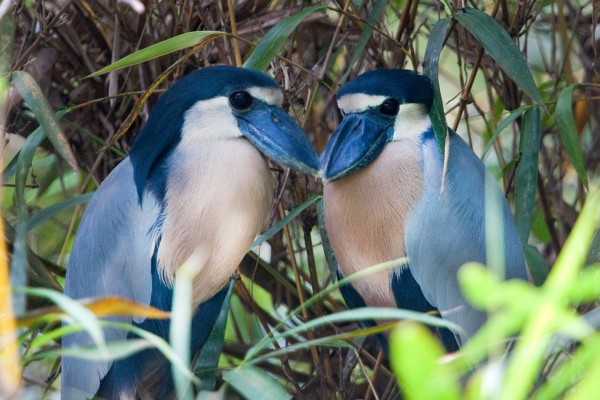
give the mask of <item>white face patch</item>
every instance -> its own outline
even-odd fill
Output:
[[[431,127],[431,121],[425,105],[416,103],[411,103],[409,104],[401,104],[399,111],[395,119],[393,141],[398,141],[404,139],[408,139],[416,137]]]
[[[188,146],[207,139],[233,138],[242,136],[242,133],[233,114],[227,97],[222,96],[206,100],[202,100],[195,103],[191,108],[186,111],[182,128],[182,140],[180,145]]]
[[[278,88],[270,87],[262,87],[258,86],[256,87],[252,87],[246,90],[251,96],[255,98],[263,101],[268,104],[272,106],[281,106],[283,99],[283,93]]]
[[[344,114],[359,113],[366,111],[368,108],[380,106],[382,102],[388,97],[382,96],[369,95],[361,93],[357,93],[355,94],[351,94],[345,95],[338,99],[337,103],[339,108],[343,111]]]

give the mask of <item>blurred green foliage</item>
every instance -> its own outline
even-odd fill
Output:
[[[139,15],[124,2],[16,2],[0,20],[0,126],[4,134],[2,211],[12,287],[24,377],[11,385],[0,380],[0,396],[49,396],[58,389],[60,337],[73,329],[88,329],[100,346],[79,351],[82,357],[113,359],[154,345],[172,361],[175,376],[181,378],[180,395],[190,397],[186,382],[216,384],[216,395],[273,398],[398,398],[496,398],[593,398],[598,389],[600,339],[598,333],[599,191],[600,144],[596,42],[589,37],[598,20],[598,5],[591,0],[550,2],[522,1],[471,2],[455,9],[448,2],[382,1],[277,2],[247,0],[230,3],[150,2]],[[439,318],[397,310],[368,309],[347,311],[325,260],[330,258],[317,228],[320,182],[274,168],[279,190],[271,229],[257,239],[256,248],[243,261],[233,285],[230,304],[216,329],[225,332],[225,341],[210,340],[211,350],[188,365],[193,355],[143,332],[136,342],[104,344],[100,327],[106,325],[93,314],[111,311],[110,302],[102,302],[94,309],[72,301],[60,294],[72,242],[85,205],[98,185],[125,155],[162,89],[191,69],[214,64],[235,64],[238,57],[249,67],[266,70],[283,86],[286,105],[320,151],[340,119],[333,95],[339,86],[361,72],[377,68],[407,68],[426,72],[439,87],[434,111],[441,145],[446,124],[464,136],[498,178],[512,203],[535,286],[517,282],[502,282],[479,266],[469,265],[460,272],[465,292],[474,304],[489,311],[490,321],[460,352],[446,356],[428,329],[416,324],[445,325]],[[383,317],[406,320],[392,334],[390,360],[365,338],[394,324],[361,331],[355,321]],[[182,278],[179,289],[184,303],[186,280]],[[505,353],[505,343],[514,339],[513,351]],[[223,348],[216,372],[214,354]],[[188,340],[174,333],[173,344]],[[61,328],[60,321],[71,321],[77,324]],[[175,318],[185,322],[185,309]],[[2,363],[0,375],[11,367]],[[392,268],[393,263],[371,269]]]

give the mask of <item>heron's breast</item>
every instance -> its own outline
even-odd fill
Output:
[[[262,230],[266,222],[273,195],[273,181],[268,165],[260,153],[244,138],[210,141],[199,151],[195,149],[178,149],[174,155],[177,166],[170,174],[167,186],[165,212],[161,231],[162,235],[158,255],[162,275],[167,283],[172,283],[177,269],[188,260],[197,264],[199,271],[194,281],[194,303],[198,304],[210,297],[225,285],[255,238]]]
[[[423,184],[423,176],[420,161],[418,142],[413,139],[388,143],[380,155],[369,165],[356,173],[338,181],[327,184],[324,188],[324,201],[325,223],[329,238],[341,272],[346,276],[373,265],[405,256],[405,222],[407,215],[419,200],[422,192]],[[396,306],[390,283],[391,270],[376,273],[366,278],[352,283],[369,306]]]

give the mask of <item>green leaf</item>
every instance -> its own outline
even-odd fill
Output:
[[[423,74],[429,78],[433,87],[433,102],[429,113],[434,131],[441,154],[444,154],[445,142],[448,130],[439,83],[438,73],[439,61],[440,57],[451,23],[451,19],[445,18],[437,22],[431,30],[424,57],[424,65]]]
[[[68,142],[61,129],[57,119],[49,103],[35,80],[28,73],[21,71],[17,71],[12,74],[12,82],[19,92],[28,108],[32,111],[41,127],[54,147],[61,156],[71,167],[74,171],[78,170],[77,162]]]
[[[543,107],[543,102],[526,62],[521,53],[506,30],[492,17],[477,9],[466,7],[455,12],[454,16],[457,21],[467,29],[499,66],[534,102]]]
[[[584,186],[588,189],[588,179],[586,173],[582,150],[577,133],[572,108],[572,94],[577,84],[573,84],[563,89],[560,94],[557,101],[554,117],[566,152],[578,175]]]
[[[235,282],[232,278],[229,284],[229,288],[224,300],[220,311],[209,337],[203,347],[194,364],[194,372],[199,378],[201,382],[199,390],[214,390],[216,383],[216,373],[220,356],[222,351],[224,341],[231,296]]]
[[[36,128],[32,133],[28,135],[25,142],[28,148],[32,148],[34,149],[38,147],[46,137],[45,130],[40,127]],[[19,151],[8,164],[2,172],[2,178],[4,183],[6,183],[15,175],[17,168],[17,164],[21,153],[20,149]],[[70,110],[66,109],[60,109],[56,114],[56,117],[59,121]]]
[[[325,227],[324,216],[324,211],[323,198],[317,202],[318,227],[320,232],[321,240],[325,257],[328,264],[331,278],[334,283],[337,278],[337,270],[338,272],[337,260],[333,252],[327,232]]]
[[[11,261],[11,285],[14,287],[25,287],[27,278],[28,253],[32,253],[27,245],[27,235],[28,231],[27,218],[27,206],[25,202],[25,190],[27,178],[37,149],[41,143],[47,136],[47,129],[52,129],[45,127],[40,122],[40,127],[36,128],[32,134],[28,136],[20,150],[6,168],[5,171],[8,175],[15,174],[15,195],[17,203],[18,219],[15,227],[15,231]],[[25,294],[15,292],[13,295],[13,306],[16,313],[21,314],[25,312]],[[20,80],[19,75],[14,75],[23,87],[24,92],[28,88],[30,76],[24,73],[25,80]],[[62,118],[67,111],[61,110],[56,114],[56,118]],[[45,276],[48,271],[44,271],[40,276]],[[28,92],[32,97],[34,92]],[[34,267],[34,268],[39,275],[39,271]],[[45,125],[53,125],[51,123]]]
[[[527,245],[534,217],[535,199],[537,185],[538,167],[538,155],[541,138],[541,128],[540,109],[536,107],[526,111],[523,116],[521,127],[521,131],[519,149],[521,155],[516,174],[516,193],[515,216],[518,231],[523,249]]]
[[[104,335],[97,317],[89,310],[84,306],[80,304],[76,301],[61,293],[53,290],[42,288],[25,288],[21,289],[15,288],[15,290],[23,291],[27,295],[45,298],[51,301],[63,310],[76,322],[83,326],[100,350],[104,352],[105,346]]]
[[[243,366],[223,373],[223,379],[231,385],[240,395],[249,400],[261,399],[266,400],[277,400],[288,399],[292,397],[281,384],[266,372],[258,368],[250,366]]]
[[[366,24],[363,25],[363,29],[357,43],[347,69],[340,81],[340,83],[344,82],[360,57],[364,57],[364,49],[374,30],[371,26],[376,26],[384,11],[387,4],[387,0],[376,0],[375,4],[370,14]]]
[[[548,275],[549,271],[548,265],[545,260],[536,247],[528,244],[524,248],[524,253],[527,265],[532,277],[533,281],[536,286],[542,285],[545,281]]]
[[[302,212],[312,204],[323,197],[320,195],[313,195],[312,197],[286,215],[284,218],[270,228],[256,239],[250,248],[254,248],[260,245],[269,239],[282,229],[284,226],[288,224]]]
[[[186,366],[190,365],[191,359],[190,351],[191,337],[191,324],[193,311],[192,306],[192,295],[194,278],[208,260],[206,252],[196,252],[190,256],[176,272],[175,282],[173,290],[173,296],[171,318],[169,330],[169,338],[171,346],[174,351]],[[191,400],[193,397],[192,389],[190,380],[185,375],[181,374],[179,370],[174,364],[171,367],[174,384],[178,399],[187,400]]]
[[[73,207],[77,205],[89,202],[92,198],[95,192],[90,192],[78,196],[72,197],[66,200],[59,203],[54,204],[40,211],[29,218],[27,222],[27,228],[30,230],[39,224],[51,218],[57,214],[63,211]]]
[[[86,78],[97,76],[113,71],[148,61],[189,47],[198,45],[204,42],[207,43],[226,33],[217,31],[194,31],[181,34],[139,50],[87,76]]]
[[[439,360],[444,356],[444,351],[440,343],[426,327],[410,322],[401,322],[397,329],[392,332],[390,340],[390,364],[403,389],[406,399],[410,400],[431,399],[457,400],[461,398],[459,385],[449,365]]]
[[[245,63],[243,67],[256,70],[264,71],[275,56],[281,51],[289,37],[292,33],[303,20],[311,14],[317,12],[326,12],[326,6],[313,6],[291,15],[278,23],[272,28],[267,33],[258,44],[250,56]]]
[[[484,149],[481,159],[485,160],[494,143],[497,139],[502,131],[508,127],[512,123],[526,111],[534,106],[529,105],[525,105],[527,106],[522,106],[510,112],[508,116],[499,123],[498,126],[487,143]]]
[[[451,329],[456,332],[463,332],[462,328],[455,324],[447,320],[427,314],[410,310],[381,307],[363,307],[334,313],[313,319],[309,321],[288,329],[280,334],[275,336],[275,340],[279,340],[302,333],[323,325],[327,325],[342,322],[353,322],[376,319],[385,320],[403,320],[407,319],[415,321],[434,327]],[[254,356],[261,344],[261,342],[248,351],[246,358]]]
[[[163,338],[144,329],[138,327],[129,323],[112,322],[104,320],[97,320],[103,328],[119,329],[129,332],[151,344],[151,346],[161,352],[170,363],[172,367],[176,367],[184,377],[195,384],[199,383],[198,379],[192,373],[187,366]],[[69,325],[50,331],[47,336],[54,337],[61,337],[67,334],[87,329],[86,325],[80,324]],[[102,354],[94,354],[93,357],[102,357],[99,359],[110,359],[112,354],[110,348],[112,342],[107,345],[103,345],[100,349]],[[62,354],[61,348],[42,352],[47,355],[57,355]],[[33,341],[39,346],[46,340],[45,335],[41,335]],[[138,346],[142,349],[145,347],[140,344],[136,344],[128,349]],[[73,351],[75,357],[78,351]],[[86,353],[82,358],[88,358]],[[94,352],[99,353],[97,347]],[[36,342],[39,338],[41,342]]]
[[[316,339],[301,341],[297,343],[291,344],[273,351],[266,352],[250,361],[245,365],[255,365],[264,362],[269,362],[275,358],[280,356],[284,356],[289,358],[290,354],[299,350],[308,349],[314,346],[344,348],[354,348],[347,340],[342,340],[343,338],[347,339],[355,337],[364,336],[370,334],[364,330],[359,330],[357,331],[353,331],[349,333],[340,334],[333,336],[321,337]]]
[[[286,324],[290,320],[295,316],[300,314],[304,308],[307,308],[335,290],[338,290],[340,287],[353,281],[381,271],[388,271],[402,265],[407,264],[408,258],[400,258],[385,262],[369,267],[360,270],[326,287],[305,301],[303,305],[300,305],[290,312],[287,317],[281,320],[271,331],[276,332],[282,329]],[[274,335],[271,333],[262,338],[259,342],[247,351],[245,358],[246,362],[254,357],[267,347],[274,339]]]
[[[550,243],[551,239],[550,230],[546,221],[544,214],[543,208],[540,206],[538,206],[534,214],[534,219],[532,227],[532,232],[535,236],[538,241],[545,244]]]
[[[593,239],[589,250],[586,258],[585,265],[588,265],[596,263],[600,263],[600,227],[596,232]]]
[[[67,348],[63,348],[60,355],[96,361],[110,361],[128,357],[140,351],[153,347],[152,343],[144,339],[132,339],[130,340],[110,342],[106,346],[106,352],[100,352],[96,346],[79,346]]]
[[[27,214],[27,207],[25,201],[25,190],[27,177],[38,145],[38,137],[45,137],[44,130],[40,130],[37,135],[35,133],[28,138],[19,152],[15,170],[15,196],[17,204],[18,216],[18,220],[15,226],[15,235],[11,260],[11,286],[16,287],[25,287],[27,280],[27,267],[28,263],[27,256],[27,226],[26,222]],[[13,306],[15,313],[20,314],[25,313],[25,294],[15,291],[13,294]]]

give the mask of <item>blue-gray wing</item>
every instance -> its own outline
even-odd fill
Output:
[[[151,295],[151,259],[154,249],[153,227],[160,213],[158,203],[150,196],[145,197],[142,206],[138,200],[138,196],[133,177],[133,170],[131,160],[127,158],[117,166],[100,186],[89,205],[78,230],[70,257],[65,284],[65,294],[75,299],[111,296],[119,296],[144,304],[149,304]],[[96,393],[102,379],[110,368],[111,362],[95,362],[64,356],[62,364],[62,385],[63,399],[91,397]],[[89,345],[93,343],[86,331],[63,337],[63,347]],[[124,340],[127,335],[126,331],[114,329],[104,329],[106,342]],[[132,317],[114,317],[110,320],[131,323]]]
[[[460,291],[457,279],[457,272],[464,263],[472,261],[486,264],[485,235],[485,181],[490,178],[493,188],[493,195],[502,205],[505,269],[506,278],[528,279],[523,253],[512,214],[501,190],[478,157],[460,137],[453,132],[450,136],[450,155],[444,191],[440,191],[443,167],[435,139],[430,135],[424,139],[422,159],[425,185],[422,200],[408,217],[405,238],[407,254],[410,259],[410,269],[428,301],[440,310],[442,317],[457,324],[463,328],[467,335],[461,335],[459,343],[463,343],[477,331],[486,320],[485,313],[474,309],[467,303]]]

